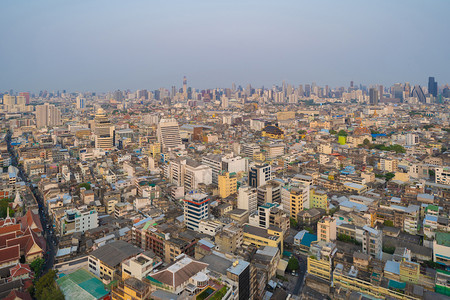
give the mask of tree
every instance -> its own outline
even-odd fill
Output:
[[[39,277],[41,273],[44,262],[45,261],[41,258],[36,258],[30,265],[31,269],[34,271],[35,275],[35,277]]]
[[[394,173],[388,173],[384,175],[386,176],[385,177],[387,181],[389,181],[396,176],[395,175]]]
[[[348,135],[348,134],[345,130],[341,130],[338,132],[338,136],[342,136],[347,137]]]
[[[369,139],[366,138],[365,140],[364,138],[363,145],[366,146],[370,145],[370,143]]]
[[[36,299],[41,300],[48,300],[52,299],[59,300],[63,300],[64,296],[63,294],[55,282],[56,272],[55,270],[51,270],[37,280],[34,285],[30,292]]]
[[[290,218],[290,227],[293,228],[297,228],[298,224],[298,221],[294,218]]]
[[[333,135],[337,134],[337,131],[336,131],[332,129],[332,130],[329,131],[329,133]]]
[[[300,130],[299,129],[298,134],[302,135],[307,133],[307,131],[305,130]]]
[[[385,220],[383,224],[386,226],[393,227],[394,225],[392,221],[390,220]]]
[[[299,263],[297,259],[293,256],[292,255],[288,262],[288,266],[287,267],[288,271],[298,270],[299,268]]]
[[[435,171],[433,170],[429,170],[429,176],[434,178],[435,176]]]
[[[396,247],[394,246],[383,246],[382,249],[383,252],[390,254],[394,254]]]
[[[9,205],[12,201],[13,200],[9,198],[5,198],[5,199],[0,200],[0,218],[6,218],[7,214],[7,212]],[[14,216],[15,212],[13,209],[9,208],[9,216],[12,217]]]
[[[88,183],[82,183],[78,186],[81,188],[83,187],[87,189],[85,190],[90,190],[91,189],[91,185]]]

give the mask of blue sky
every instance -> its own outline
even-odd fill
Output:
[[[232,82],[245,86],[249,83],[256,87],[278,85],[284,80],[295,85],[315,82],[320,85],[347,86],[352,79],[355,83],[390,85],[398,81],[426,85],[428,76],[435,76],[440,85],[450,82],[450,40],[448,36],[450,25],[450,0],[427,1],[403,0],[389,1],[309,0],[277,1],[253,0],[225,1],[203,0],[74,0],[0,0],[0,92],[12,89],[19,91],[59,90],[80,91],[106,91],[118,89],[155,89],[162,87],[181,86],[183,75],[188,76],[188,85],[199,88],[231,87]]]

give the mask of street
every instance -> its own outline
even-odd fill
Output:
[[[11,164],[19,169],[18,175],[30,188],[35,197],[39,207],[39,215],[41,223],[43,230],[42,234],[46,241],[47,247],[46,252],[44,257],[45,261],[42,274],[46,273],[49,270],[53,267],[55,257],[56,253],[56,246],[57,240],[52,231],[53,230],[52,225],[49,219],[46,215],[44,209],[44,205],[43,200],[40,196],[37,188],[32,185],[28,177],[19,164],[18,164],[16,155],[12,148],[11,141],[11,134],[8,130],[8,133],[6,139],[8,150],[11,156]],[[25,206],[23,210],[28,210]]]

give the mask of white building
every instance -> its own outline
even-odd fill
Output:
[[[366,225],[366,226],[363,227],[364,232],[363,233],[363,237],[362,248],[363,252],[372,256],[373,257],[381,260],[382,256],[382,231],[370,227]]]
[[[237,204],[237,208],[239,209],[243,209],[249,211],[249,213],[253,212],[257,210],[257,192],[256,188],[254,188],[247,186],[241,186],[238,191]]]
[[[44,105],[40,105],[36,106],[36,125],[37,127],[41,127],[54,126],[61,125],[61,113],[59,109],[54,105],[53,104],[45,103]]]
[[[174,119],[161,119],[158,125],[157,131],[157,135],[158,141],[161,145],[164,151],[179,148],[183,148],[183,145],[181,141],[180,132],[178,122]]]
[[[199,229],[197,230],[201,233],[209,235],[213,237],[220,231],[221,231],[224,225],[220,222],[219,221],[207,220],[201,220],[199,224]]]
[[[435,182],[441,184],[450,185],[450,167],[437,167],[435,170]]]
[[[81,232],[83,233],[88,230],[98,227],[98,214],[95,209],[89,210],[85,209],[75,209],[67,210],[64,216],[60,220],[60,235],[72,234],[76,232]]]
[[[194,160],[187,159],[185,164],[184,181],[184,186],[187,191],[192,190],[198,189],[199,184],[203,184],[208,185],[212,183],[212,169],[208,166],[201,164]]]
[[[237,157],[223,157],[222,160],[222,170],[224,170],[227,172],[231,173],[235,172],[236,173],[243,172],[247,172],[248,170],[248,160],[239,156],[235,156]]]
[[[212,170],[212,182],[214,185],[218,185],[218,175],[221,173],[222,169],[222,157],[221,155],[209,154],[211,155],[204,156],[202,159],[202,164],[209,166]]]

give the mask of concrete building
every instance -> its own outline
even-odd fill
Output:
[[[238,191],[237,206],[238,209],[242,209],[246,210],[250,213],[251,213],[257,210],[258,201],[257,200],[257,190],[254,188],[247,186],[241,186]]]
[[[95,116],[94,123],[95,147],[101,149],[108,150],[113,148],[115,144],[115,128],[107,117],[106,114],[102,108],[99,108]]]
[[[236,193],[237,191],[237,178],[236,173],[231,173],[222,171],[222,172],[223,173],[218,176],[218,182],[219,194],[222,199],[226,198],[231,195]]]
[[[250,168],[249,173],[249,185],[255,188],[259,187],[265,184],[270,180],[272,179],[271,169],[271,165],[265,164],[263,165],[257,165]]]
[[[302,184],[298,182],[297,184],[284,186],[281,191],[281,203],[283,204],[283,208],[288,212],[291,217],[296,218],[297,214],[303,210],[310,208],[310,197],[309,192],[310,188],[309,185]]]
[[[209,203],[210,199],[208,195],[201,193],[193,192],[186,195],[184,200],[184,221],[188,229],[196,231],[200,230],[199,229],[199,225],[201,220],[208,218],[209,214]]]
[[[164,152],[165,151],[178,148],[182,148],[183,145],[181,141],[180,132],[178,122],[174,119],[161,119],[158,125],[157,131],[157,135],[158,141],[161,145]]]
[[[363,234],[362,249],[364,253],[368,254],[373,257],[381,260],[382,254],[382,231],[380,230],[375,229],[368,226],[363,226],[363,230],[364,230]]]
[[[222,155],[211,154],[206,156],[202,157],[202,164],[209,166],[212,170],[212,184],[218,186],[218,177],[219,175],[222,171]]]
[[[266,203],[281,203],[281,201],[282,183],[278,181],[274,180],[272,180],[257,188],[257,201],[258,205],[262,205]]]
[[[36,106],[36,126],[40,128],[40,127],[44,127],[57,126],[62,124],[61,121],[61,113],[59,109],[54,105],[53,104],[45,103],[44,105],[40,105]]]
[[[327,216],[323,218],[317,223],[317,233],[318,241],[323,241],[327,243],[331,242],[336,240],[336,234],[337,230],[336,225],[336,219],[332,217],[328,216]]]
[[[64,216],[60,220],[60,236],[76,233],[74,232],[81,232],[83,233],[88,230],[98,227],[98,214],[96,210],[78,209],[72,209],[66,211]]]

